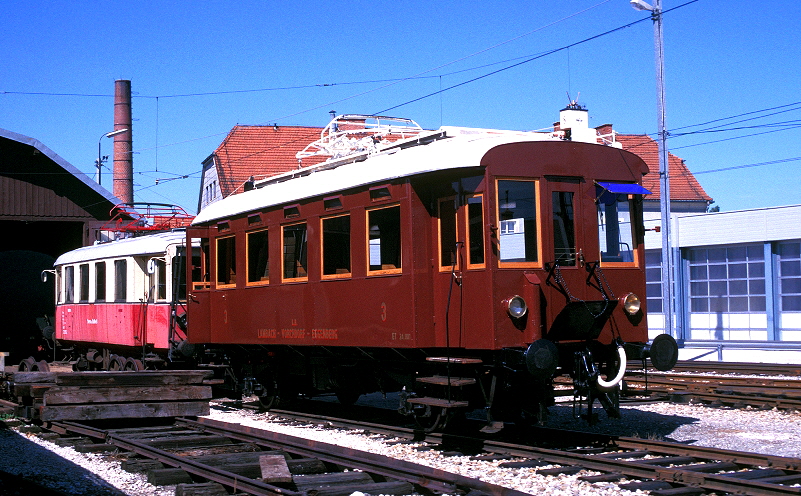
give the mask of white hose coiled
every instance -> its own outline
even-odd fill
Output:
[[[599,391],[609,392],[615,389],[621,381],[625,373],[626,369],[627,358],[623,346],[618,346],[619,364],[619,369],[614,378],[610,381],[606,381],[598,374],[596,386]]]

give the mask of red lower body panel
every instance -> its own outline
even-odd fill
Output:
[[[140,346],[147,344],[157,349],[168,349],[170,304],[103,303],[101,304],[69,304],[56,306],[56,338],[61,341],[104,344],[112,346]]]

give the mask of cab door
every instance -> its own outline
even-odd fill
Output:
[[[561,289],[562,298],[583,300],[587,298],[587,291],[585,266],[588,254],[596,253],[588,247],[588,243],[597,243],[596,236],[590,235],[586,230],[588,226],[595,228],[594,222],[581,222],[588,214],[593,221],[595,216],[592,210],[592,199],[587,203],[582,195],[584,179],[576,177],[551,177],[546,180],[546,194],[544,199],[550,207],[546,212],[550,219],[549,227],[544,248],[544,261],[553,281],[552,288]],[[559,309],[563,306],[555,299],[549,307]],[[552,298],[558,298],[558,295],[551,294]]]

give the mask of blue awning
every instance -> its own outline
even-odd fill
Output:
[[[608,192],[618,194],[651,194],[651,192],[638,184],[630,183],[599,182],[595,183]]]

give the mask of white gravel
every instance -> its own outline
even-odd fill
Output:
[[[572,419],[572,407],[563,404],[552,407],[547,426],[552,427],[568,427],[583,431],[679,441],[693,444],[782,456],[801,457],[801,414],[770,411],[716,409],[698,405],[656,404],[622,407],[622,419],[609,419],[601,411],[599,424],[589,427],[584,421]],[[209,418],[267,429],[398,458],[473,477],[478,476],[487,481],[534,494],[572,495],[579,494],[606,495],[639,494],[620,490],[615,484],[605,483],[590,484],[576,480],[585,473],[568,476],[539,476],[536,469],[506,469],[498,467],[501,462],[474,461],[466,457],[445,457],[435,450],[418,450],[419,444],[390,444],[382,437],[317,427],[292,426],[276,422],[274,415],[244,410],[217,409],[213,407]],[[119,463],[105,455],[81,454],[70,448],[60,447],[31,435],[0,429],[0,469],[32,478],[51,481],[68,494],[157,496],[174,494],[174,486],[158,488],[148,484],[144,476],[126,473],[119,468]]]
[[[79,453],[70,447],[62,447],[50,442],[39,439],[35,434],[24,434],[14,430],[0,429],[0,470],[20,476],[67,494],[97,496],[105,495],[174,496],[175,486],[156,487],[148,483],[144,475],[130,473],[122,470],[119,462],[106,455]]]

